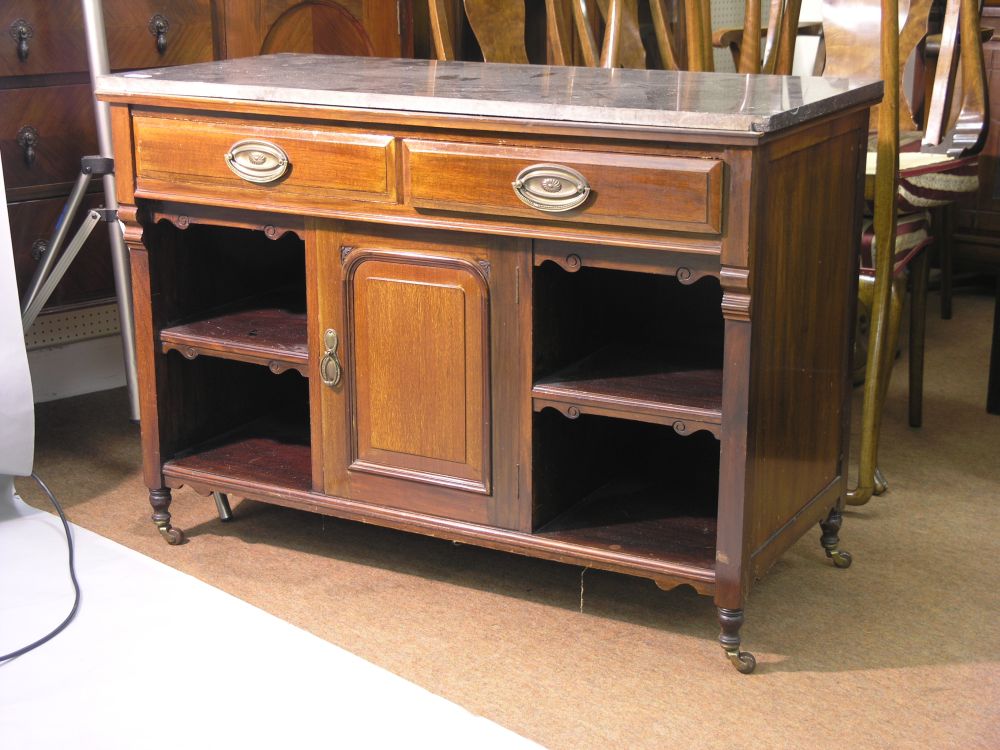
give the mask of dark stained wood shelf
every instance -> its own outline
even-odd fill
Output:
[[[307,321],[303,303],[297,302],[287,294],[217,311],[213,316],[163,329],[160,334],[163,353],[176,350],[189,359],[202,355],[266,365],[277,374],[293,368],[303,376],[308,377]]]
[[[311,490],[311,456],[308,423],[303,421],[292,421],[278,417],[265,417],[252,422],[192,449],[167,462],[163,468],[163,475],[191,484],[207,483],[205,487],[214,489],[214,481],[234,482],[305,491]]]
[[[612,344],[536,382],[532,391],[535,412],[547,407],[555,407],[571,418],[586,413],[671,425],[680,433],[706,429],[717,435],[721,421],[722,369],[703,356],[677,351],[642,350],[637,347]]]
[[[715,515],[709,514],[706,507],[714,504],[706,499],[685,496],[685,490],[663,481],[657,481],[641,476],[631,476],[627,479],[611,481],[536,531],[537,536],[686,567],[694,571],[704,571],[714,577],[717,521]]]

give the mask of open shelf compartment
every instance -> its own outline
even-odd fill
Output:
[[[714,580],[718,501],[719,443],[707,430],[685,436],[664,425],[585,414],[571,420],[550,409],[533,415],[533,512],[535,535],[647,561],[652,566],[672,565],[675,575],[700,581]]]
[[[311,490],[311,457],[308,424],[296,415],[276,413],[259,418],[183,452],[165,464],[163,470],[164,476],[188,482],[205,482],[211,484],[213,480],[223,480],[227,483],[262,485],[274,488],[290,488],[301,491]]]
[[[628,418],[662,424],[674,424],[685,419],[708,425],[718,426],[721,422],[722,371],[710,359],[699,353],[687,356],[667,356],[665,352],[626,345],[610,345],[538,380],[531,391],[535,412],[550,406],[567,409],[576,407],[579,412]]]
[[[534,294],[533,407],[536,412],[552,406],[570,417],[592,414],[674,426],[680,433],[706,429],[718,436],[721,419],[723,322],[721,311],[721,289],[716,278],[706,278],[694,284],[685,284],[670,276],[589,268],[570,273],[551,263],[535,268]]]
[[[158,301],[162,308],[159,344],[163,354],[176,351],[190,360],[208,357],[262,365],[279,374],[290,369],[308,377],[308,361],[304,242],[292,232],[273,240],[259,230],[193,224],[182,230],[161,221],[156,235],[161,245],[155,257],[161,285]]]
[[[304,376],[308,376],[307,322],[304,301],[301,294],[289,290],[238,303],[216,311],[211,316],[163,329],[160,334],[163,352],[177,350],[189,359],[201,355],[265,365],[277,374],[292,368]]]

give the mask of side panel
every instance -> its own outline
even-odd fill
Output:
[[[752,344],[749,493],[753,499],[749,539],[750,555],[762,555],[753,567],[757,573],[840,500],[845,490],[847,414],[850,406],[849,353],[855,304],[860,215],[859,193],[865,149],[866,124],[863,111],[808,130],[799,137],[774,144],[761,156],[765,163],[757,252],[751,260]]]

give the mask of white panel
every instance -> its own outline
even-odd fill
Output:
[[[25,475],[31,472],[33,460],[34,434],[34,409],[19,307],[7,205],[4,200],[0,205],[0,474]],[[0,165],[0,195],[5,195],[5,185]]]
[[[539,745],[313,635],[206,584],[78,526],[72,527],[83,599],[78,615],[65,631],[40,648],[3,665],[0,693],[0,742],[5,749],[58,750],[73,748],[108,750],[174,750],[178,748],[258,750],[332,748],[432,748],[443,750],[543,750]],[[46,633],[69,610],[73,596],[66,568],[66,543],[59,520],[49,513],[36,511],[17,500],[0,503],[0,601],[5,606],[0,621],[0,654],[15,649]]]
[[[90,307],[83,307],[67,311],[40,314],[25,336],[25,342],[28,350],[116,335],[120,333],[120,326],[117,303],[112,303]]]
[[[28,356],[35,401],[39,403],[124,386],[125,380],[121,338],[117,335],[32,350]]]

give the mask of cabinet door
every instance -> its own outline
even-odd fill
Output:
[[[517,306],[518,268],[526,242],[419,233],[408,238],[388,230],[381,234],[359,235],[320,232],[316,250],[318,314],[313,327],[316,366],[315,391],[320,404],[319,488],[326,493],[468,521],[513,527],[519,526],[517,478],[517,433],[521,421],[517,388],[502,387],[521,378]]]

